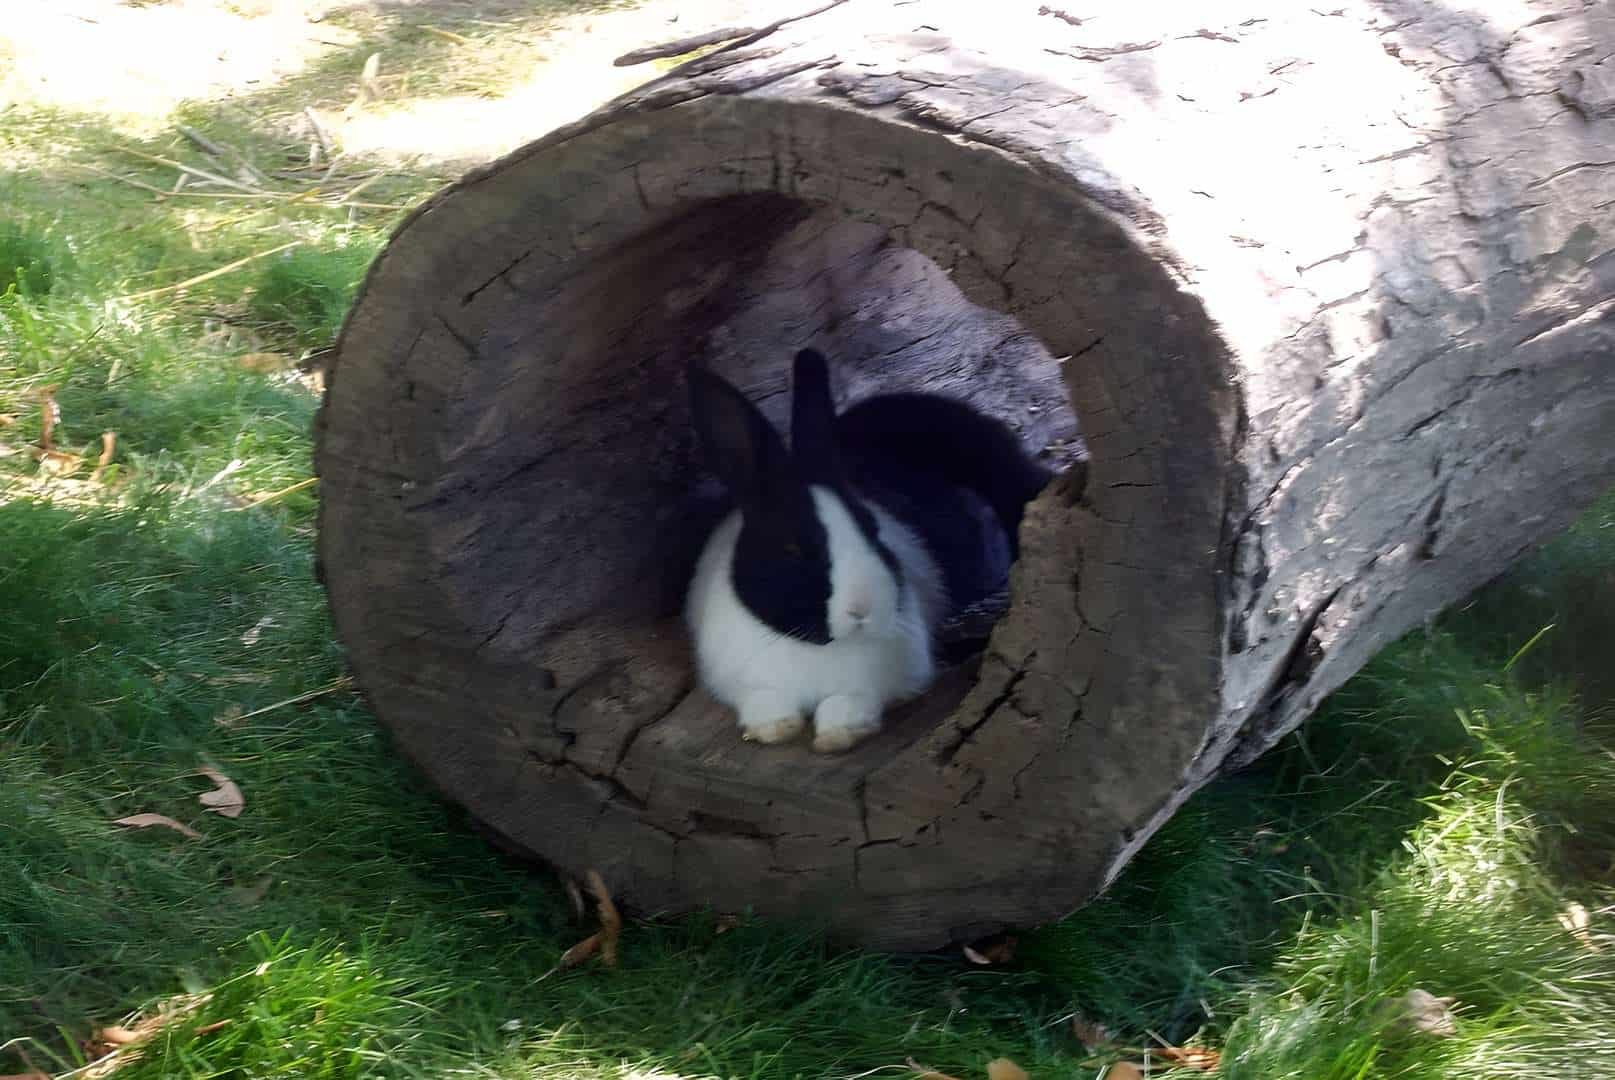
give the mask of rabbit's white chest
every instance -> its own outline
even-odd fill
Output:
[[[765,690],[781,695],[806,714],[833,694],[876,698],[882,706],[921,693],[935,676],[931,634],[943,602],[940,572],[918,537],[880,508],[873,507],[881,538],[904,568],[898,625],[892,633],[853,632],[822,645],[792,639],[774,631],[748,610],[735,594],[731,576],[733,553],[742,526],[739,512],[732,513],[712,534],[698,564],[689,595],[688,616],[694,639],[701,682],[714,697],[733,708],[754,691]]]

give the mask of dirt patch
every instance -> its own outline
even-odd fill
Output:
[[[756,25],[802,6],[778,0],[653,0],[637,6],[606,8],[599,3],[417,0],[11,0],[0,28],[0,108],[22,105],[96,114],[133,136],[162,131],[181,104],[254,96],[308,76],[310,98],[328,132],[346,153],[396,162],[470,163],[494,157],[573,119],[658,73],[666,63],[617,68],[611,61],[632,49],[729,25]],[[369,78],[326,69],[344,70],[343,60],[378,54]]]

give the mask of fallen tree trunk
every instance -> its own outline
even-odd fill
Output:
[[[1137,4],[1086,20],[1035,7],[855,0],[710,53],[458,182],[412,214],[373,268],[343,333],[321,422],[322,572],[359,681],[402,748],[451,796],[518,848],[576,873],[590,866],[640,909],[739,908],[824,918],[838,935],[889,948],[924,948],[1061,915],[1104,888],[1148,837],[1200,784],[1268,748],[1379,647],[1495,574],[1596,496],[1615,477],[1615,17],[1605,5],[1550,0],[1498,17],[1436,3],[1352,0],[1328,13],[1289,3]],[[924,387],[964,396],[1006,418],[1065,472],[1028,511],[1009,607],[981,654],[844,758],[748,744],[693,684],[677,608],[706,514],[679,372],[699,355],[781,418],[789,356],[809,343],[837,358],[846,395]]]

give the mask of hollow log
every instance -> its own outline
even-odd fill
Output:
[[[1461,597],[1567,521],[1615,478],[1615,10],[1597,1],[1114,4],[1092,18],[1024,4],[852,1],[742,37],[463,178],[413,212],[375,263],[342,333],[320,422],[321,572],[358,681],[403,751],[506,843],[575,874],[592,867],[640,911],[718,910],[821,919],[838,938],[920,950],[1061,916],[1098,893],[1192,791],[1271,746],[1382,645]],[[694,684],[679,603],[714,502],[693,445],[681,371],[697,357],[783,420],[789,357],[810,344],[832,357],[846,402],[880,390],[925,389],[964,398],[1006,420],[1062,473],[1028,509],[1006,608],[986,639],[871,741],[840,757],[748,743]]]

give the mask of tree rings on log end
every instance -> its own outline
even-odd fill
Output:
[[[373,706],[407,753],[454,799],[517,848],[575,872],[598,867],[616,894],[644,911],[710,907],[825,920],[838,936],[893,948],[921,948],[1060,915],[1100,888],[1119,845],[1146,828],[1197,751],[1216,692],[1217,575],[1231,435],[1225,366],[1204,316],[1130,226],[1068,185],[1000,151],[818,102],[711,96],[550,136],[456,183],[407,220],[373,268],[343,332],[321,422],[321,558],[339,632]],[[830,355],[843,405],[880,391],[925,389],[964,398],[1008,422],[1065,474],[1028,511],[1008,609],[981,655],[948,671],[931,694],[891,714],[883,733],[843,757],[741,742],[732,718],[695,689],[679,606],[716,503],[693,444],[682,370],[700,356],[784,427],[790,356],[810,343]]]

